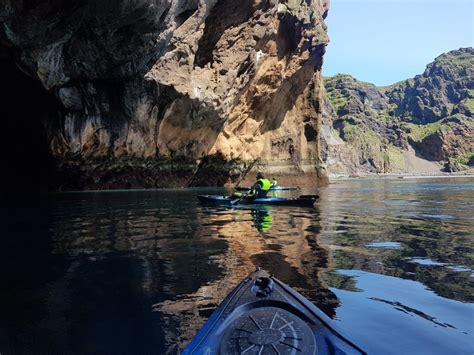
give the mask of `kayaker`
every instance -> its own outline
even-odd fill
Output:
[[[270,180],[266,179],[263,174],[264,173],[258,172],[256,178],[257,180],[247,195],[250,198],[263,198],[267,197],[267,194],[271,187],[271,183]]]
[[[277,185],[278,184],[276,179],[274,178],[272,178],[271,187],[276,187]]]

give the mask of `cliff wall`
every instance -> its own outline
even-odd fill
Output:
[[[0,3],[0,47],[3,61],[41,84],[37,92],[46,93],[54,104],[32,120],[41,121],[48,150],[55,163],[55,184],[64,188],[151,187],[219,184],[241,180],[250,171],[260,168],[281,177],[304,176],[313,185],[326,179],[319,158],[319,126],[322,115],[322,58],[328,41],[324,19],[328,9],[328,0],[242,0],[122,0],[118,1],[64,0],[47,1],[7,0]],[[18,102],[28,105],[30,97],[22,97]],[[13,79],[3,87],[19,86]],[[7,120],[19,120],[6,113]]]
[[[322,129],[322,154],[331,174],[411,173],[418,174],[439,174],[443,172],[474,171],[474,50],[470,48],[462,48],[439,56],[428,65],[424,73],[413,78],[387,87],[381,88],[369,83],[359,81],[349,75],[339,75],[325,79],[324,115]]]

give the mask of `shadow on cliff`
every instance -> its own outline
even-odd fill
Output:
[[[253,0],[243,0],[239,1],[229,0],[219,0],[212,10],[206,21],[206,24],[203,35],[200,40],[198,46],[198,51],[196,52],[195,63],[198,66],[203,67],[208,63],[213,63],[213,51],[224,32],[231,27],[236,27],[241,24],[248,21],[253,15],[256,8]],[[268,8],[269,4],[267,3],[263,3],[258,6]]]
[[[317,46],[312,48],[310,42],[304,42],[302,49],[310,51],[310,56],[291,77],[281,82],[281,84],[275,92],[269,96],[264,96],[256,97],[253,90],[249,90],[246,95],[246,101],[251,103],[250,107],[253,111],[257,120],[263,120],[264,122],[261,128],[262,133],[278,129],[281,125],[287,113],[296,105],[296,101],[301,97],[307,99],[308,103],[307,107],[314,107],[318,113],[320,110],[317,100],[312,99],[315,93],[314,87],[309,87],[306,97],[302,96],[309,85],[315,86],[312,80],[315,70],[319,70],[322,65],[321,59],[325,51],[324,46]],[[278,31],[275,39],[277,43],[279,60],[289,62],[297,49],[302,37],[303,26],[293,15],[286,15],[280,21]],[[260,79],[264,84],[273,80],[265,77]]]
[[[313,64],[308,63],[300,68],[291,78],[283,82],[273,94],[269,97],[254,97],[252,89],[247,92],[247,100],[252,103],[250,106],[257,121],[264,121],[261,130],[261,134],[266,132],[278,129],[281,125],[286,115],[295,105],[297,100],[304,92],[311,80],[314,71]]]
[[[44,190],[53,185],[56,177],[54,159],[49,153],[45,129],[42,122],[45,117],[51,119],[58,116],[60,106],[54,96],[43,89],[40,83],[25,74],[9,58],[0,58],[0,68],[2,99],[0,107],[0,115],[2,122],[3,134],[0,140],[0,148],[2,165],[1,184],[0,190],[5,192],[22,190],[31,191]]]

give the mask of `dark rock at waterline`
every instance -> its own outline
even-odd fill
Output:
[[[58,162],[59,190],[108,189],[161,188],[168,188],[188,186],[221,186],[228,182],[236,183],[242,178],[249,167],[239,160],[228,162],[221,155],[205,156],[200,163],[186,157],[178,156],[173,158],[161,157],[145,158],[126,156],[118,158],[98,157],[85,160],[79,156],[69,156]]]

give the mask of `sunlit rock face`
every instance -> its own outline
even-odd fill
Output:
[[[127,177],[115,178],[117,161],[120,157],[157,158],[187,157],[197,171],[200,157],[215,155],[236,163],[238,171],[226,176],[229,180],[242,178],[250,163],[257,162],[274,173],[285,175],[306,172],[313,183],[324,178],[319,156],[319,125],[321,118],[321,65],[327,38],[324,19],[328,8],[328,0],[305,1],[251,0],[137,0],[103,1],[81,0],[31,1],[5,0],[0,5],[0,46],[24,73],[40,81],[43,87],[58,98],[62,106],[58,115],[44,120],[50,150],[65,171],[80,169],[91,178],[78,183],[79,187],[121,184]],[[91,167],[90,162],[98,157],[110,165],[108,175]],[[160,185],[160,181],[146,182],[150,175],[144,167],[140,177],[135,176],[135,185]],[[158,159],[151,164],[155,170],[167,160]],[[192,179],[180,180],[179,184],[188,184]]]
[[[321,131],[322,156],[331,174],[359,174],[392,173],[439,174],[442,170],[446,172],[472,171],[474,164],[474,52],[473,48],[462,48],[441,55],[428,65],[423,74],[387,87],[377,87],[372,84],[360,81],[349,75],[341,75],[325,78],[324,116]]]

